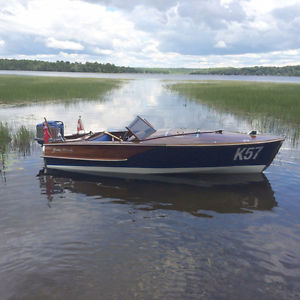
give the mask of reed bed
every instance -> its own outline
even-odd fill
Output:
[[[84,78],[49,77],[19,76],[14,76],[0,75],[0,104],[18,104],[26,102],[34,102],[52,100],[92,99],[96,99],[100,97],[115,88],[119,87],[122,81],[114,79]]]
[[[253,115],[258,116],[277,118],[283,121],[292,122],[299,125],[300,123],[300,84],[284,83],[246,82],[240,81],[207,81],[198,83],[181,83],[169,85],[167,87],[183,96],[195,101],[200,101],[212,107],[233,113]]]

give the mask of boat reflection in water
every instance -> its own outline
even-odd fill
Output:
[[[98,197],[101,199],[109,200],[111,203],[132,205],[134,209],[147,211],[156,210],[175,210],[189,213],[195,216],[204,217],[213,217],[207,211],[222,213],[249,213],[255,210],[270,210],[278,204],[275,200],[274,193],[268,180],[263,174],[254,174],[230,176],[217,176],[213,175],[207,176],[161,176],[157,175],[140,177],[138,180],[133,178],[86,177],[82,177],[75,175],[63,177],[61,173],[54,173],[45,175],[41,170],[39,178],[42,194],[46,194],[48,199],[49,206],[58,199],[54,195],[68,192],[80,194],[84,197]]]

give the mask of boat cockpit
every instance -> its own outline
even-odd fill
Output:
[[[98,142],[99,141],[141,141],[146,139],[151,135],[156,132],[156,131],[152,125],[145,119],[144,119],[139,116],[138,116],[127,126],[126,127],[127,131],[115,131],[111,132],[105,131],[98,133],[95,134],[89,137],[87,140],[92,141]]]

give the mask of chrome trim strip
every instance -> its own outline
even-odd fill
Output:
[[[113,162],[121,161],[125,161],[129,160],[127,158],[123,159],[113,159],[97,158],[86,158],[70,157],[54,156],[45,155],[41,155],[42,158],[47,158],[62,159],[77,160],[94,161],[115,161]]]

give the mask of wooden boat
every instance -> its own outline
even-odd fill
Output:
[[[212,131],[188,130],[177,129],[171,130],[157,130],[146,120],[137,116],[133,122],[123,131],[89,133],[84,135],[65,136],[57,129],[55,137],[43,146],[43,156],[46,168],[70,172],[98,175],[109,174],[161,174],[200,173],[260,173],[270,165],[283,142],[283,138],[258,134],[254,131],[248,134],[226,132],[222,130]],[[41,133],[38,137],[41,143]]]

